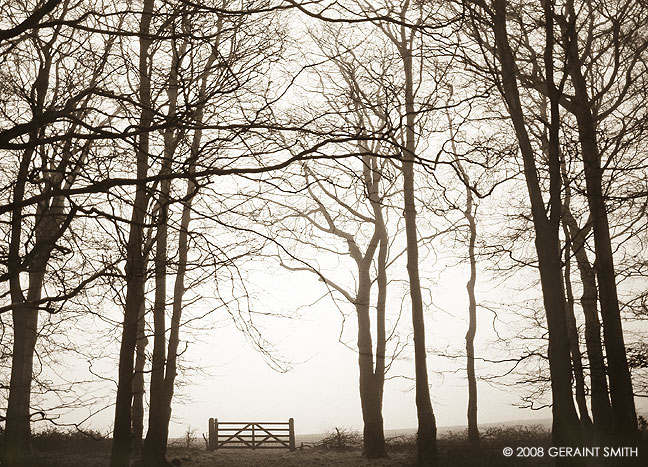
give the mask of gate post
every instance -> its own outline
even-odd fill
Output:
[[[209,431],[208,450],[214,450],[218,448],[218,422],[217,418],[209,418]]]
[[[290,417],[289,422],[289,448],[291,452],[296,450],[295,449],[295,436],[294,423],[294,419]]]

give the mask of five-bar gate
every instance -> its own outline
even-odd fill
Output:
[[[295,440],[294,421],[291,417],[288,422],[222,422],[215,418],[209,418],[209,430],[208,449],[213,450],[226,448],[251,449],[278,449],[287,448],[291,451],[295,451]]]

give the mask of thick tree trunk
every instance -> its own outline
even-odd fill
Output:
[[[558,141],[558,115],[555,89],[553,82],[551,51],[552,44],[548,44],[544,62],[549,65],[547,72],[551,105],[550,142],[549,158],[550,186],[550,218],[547,217],[535,163],[534,153],[525,125],[517,84],[517,67],[508,40],[506,21],[506,0],[495,0],[493,4],[494,8],[494,25],[497,53],[501,66],[502,89],[516,133],[524,165],[524,172],[531,203],[533,223],[536,236],[535,243],[538,259],[541,283],[549,333],[549,344],[548,349],[551,378],[553,425],[552,432],[554,443],[559,446],[576,446],[581,444],[580,424],[573,400],[571,385],[571,365],[569,341],[566,330],[565,300],[561,272],[560,244],[558,233],[560,218],[560,175]],[[547,24],[547,40],[549,43],[552,36],[548,31],[554,26]]]
[[[374,360],[370,318],[370,293],[371,289],[370,262],[365,261],[364,266],[359,275],[358,291],[355,304],[358,323],[358,341],[359,387],[364,426],[364,455],[369,458],[379,458],[386,456],[383,426],[382,407],[382,398],[383,386],[378,375],[374,374]]]
[[[364,426],[363,431],[363,454],[370,459],[382,458],[386,457],[383,416],[382,415],[382,390],[381,383],[373,376],[369,376],[368,380],[361,377],[361,388],[360,392]]]
[[[547,231],[540,230],[536,237],[536,248],[538,252],[543,298],[546,312],[549,331],[549,357],[553,404],[552,408],[553,418],[553,427],[552,431],[554,442],[557,446],[576,446],[581,444],[580,423],[574,404],[571,387],[571,376],[572,372],[570,354],[570,346],[566,328],[565,300],[561,278],[561,268],[559,251],[557,249],[558,238],[550,235]]]
[[[637,421],[631,377],[628,365],[625,347],[618,299],[607,209],[602,187],[603,173],[597,139],[597,130],[585,79],[582,73],[578,48],[578,37],[575,28],[576,15],[573,6],[570,2],[568,10],[571,21],[566,32],[568,65],[574,89],[574,101],[573,112],[577,119],[586,183],[586,191],[593,229],[599,291],[605,345],[607,356],[614,435],[621,441],[637,438]]]
[[[12,311],[14,331],[11,375],[9,396],[4,437],[3,462],[9,465],[19,465],[28,460],[31,453],[30,409],[30,397],[32,374],[33,354],[32,339],[35,343],[37,320],[37,312],[24,303],[25,299],[20,280],[20,272],[22,268],[22,263],[20,254],[22,241],[22,207],[16,206],[12,211],[10,237],[7,262],[8,271],[11,275],[9,281],[11,302],[16,305]],[[16,183],[13,190],[13,202],[23,200],[29,167],[34,150],[27,150],[23,155],[19,168]]]
[[[40,299],[45,270],[53,245],[50,241],[56,242],[59,234],[56,215],[60,214],[63,201],[59,198],[53,198],[51,212],[46,203],[42,202],[37,206],[36,225],[36,242],[32,251],[37,253],[28,268],[29,273],[27,297],[24,296],[20,276],[25,267],[22,263],[21,256],[23,220],[22,208],[17,204],[12,210],[10,236],[7,261],[7,268],[10,275],[9,284],[11,301],[14,306],[12,313],[14,336],[12,356],[12,366],[5,426],[3,459],[5,464],[12,465],[29,464],[31,453],[30,407],[34,352],[37,339],[38,308],[32,304]],[[33,113],[34,118],[39,118],[42,113],[47,92],[52,60],[50,47],[54,39],[41,52],[42,61],[32,90],[36,97]],[[30,164],[35,154],[35,149],[27,149],[22,155],[12,196],[14,202],[20,202],[24,197]],[[30,141],[35,141],[40,137],[36,131],[30,134]]]
[[[35,307],[27,304],[13,308],[12,312],[14,335],[10,389],[6,419],[4,464],[12,466],[28,466],[31,460],[31,450],[30,407],[33,361],[34,351],[37,338],[38,312]]]
[[[129,231],[125,272],[127,288],[119,362],[117,390],[110,467],[129,467],[131,450],[131,408],[133,393],[134,355],[137,339],[138,317],[145,300],[144,289],[146,279],[145,260],[143,249],[143,228],[149,196],[145,184],[137,184]],[[154,0],[144,0],[139,30],[142,35],[140,39],[139,73],[140,79],[140,102],[142,106],[139,142],[136,154],[138,179],[144,179],[148,171],[149,139],[148,131],[153,117],[151,107],[151,82],[149,70],[151,40],[149,36]]]
[[[29,464],[31,453],[30,406],[34,355],[38,332],[38,302],[41,298],[47,264],[56,241],[69,222],[74,214],[70,214],[63,227],[63,200],[59,197],[52,199],[48,207],[44,202],[39,205],[36,213],[35,242],[32,252],[37,252],[28,267],[28,285],[26,301],[22,297],[19,280],[10,281],[12,301],[20,304],[12,310],[14,333],[12,360],[12,367],[5,436],[6,450],[5,463],[9,465]]]

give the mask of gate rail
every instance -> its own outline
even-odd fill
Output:
[[[295,442],[294,419],[290,418],[287,422],[223,422],[215,418],[209,418],[209,433],[208,450],[227,449],[283,449],[287,448],[291,451],[295,451]]]

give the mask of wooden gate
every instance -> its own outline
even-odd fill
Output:
[[[295,451],[295,442],[294,419],[290,418],[288,422],[222,422],[215,418],[209,418],[209,431],[208,450],[225,449],[283,449],[287,448],[291,451]]]

